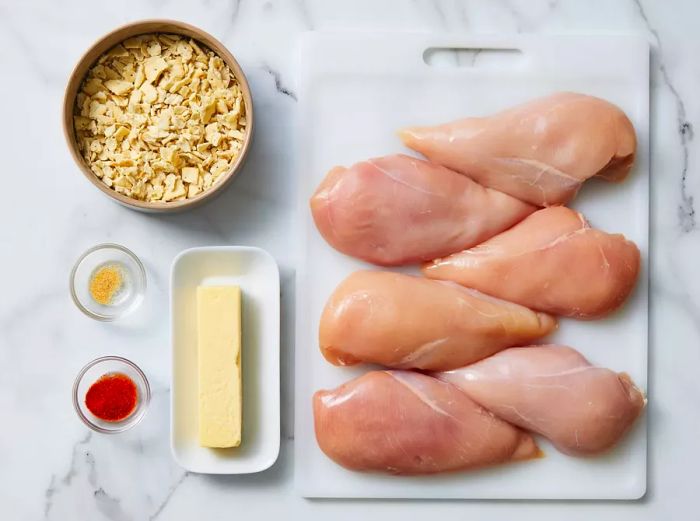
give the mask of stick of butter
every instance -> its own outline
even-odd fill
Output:
[[[198,352],[199,374],[199,441],[201,446],[223,448],[240,446],[241,441],[242,416],[241,379],[241,295],[240,288],[236,286],[220,286],[214,287],[202,286],[197,288]]]

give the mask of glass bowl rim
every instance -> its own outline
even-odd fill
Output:
[[[123,357],[115,355],[110,355],[97,358],[85,364],[76,377],[73,385],[72,396],[73,405],[76,412],[83,423],[93,430],[106,434],[116,434],[128,430],[139,423],[145,415],[149,405],[151,396],[151,391],[149,382],[144,372],[133,362]],[[141,413],[136,417],[129,416],[120,422],[113,423],[118,427],[108,429],[100,426],[91,421],[83,412],[78,399],[78,390],[81,382],[86,373],[92,368],[101,363],[107,361],[114,361],[123,363],[133,369],[139,376],[142,379],[144,390],[143,396],[140,397],[140,403]]]
[[[129,314],[137,308],[139,304],[129,308],[123,314],[109,315],[104,315],[93,311],[84,306],[76,294],[75,283],[75,278],[78,268],[88,256],[97,251],[110,248],[120,250],[133,260],[138,268],[138,274],[141,278],[143,282],[143,293],[147,287],[147,279],[145,269],[142,263],[136,254],[132,251],[124,246],[114,243],[100,243],[90,248],[80,255],[72,267],[69,278],[69,285],[71,297],[74,303],[79,310],[91,318],[105,322],[110,322]],[[137,298],[143,299],[143,295]]]

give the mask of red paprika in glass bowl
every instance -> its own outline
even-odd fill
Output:
[[[80,419],[94,431],[107,434],[113,434],[126,431],[141,421],[146,413],[150,400],[150,388],[147,378],[141,369],[128,359],[116,356],[105,356],[93,360],[83,367],[76,378],[73,388],[73,405]]]

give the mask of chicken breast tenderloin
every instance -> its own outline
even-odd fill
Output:
[[[636,150],[636,137],[632,123],[620,108],[600,98],[571,92],[562,92],[528,102],[487,117],[472,117],[437,126],[406,128],[399,135],[407,146],[421,153],[431,160],[468,176],[483,185],[503,192],[538,206],[565,204],[573,198],[585,180],[595,176],[611,181],[621,181],[627,176],[634,162]]]
[[[460,369],[434,374],[437,378],[457,386],[471,398],[503,420],[546,437],[562,452],[578,456],[594,455],[611,448],[627,433],[645,406],[645,398],[626,373],[616,373],[608,369],[592,366],[580,353],[569,347],[548,345],[508,349],[479,362]]]
[[[407,369],[442,370],[457,368],[479,360],[507,347],[526,344],[551,332],[556,326],[556,320],[549,315],[534,312],[522,306],[494,298],[452,283],[438,281],[392,272],[370,271],[358,271],[346,278],[336,289],[329,299],[320,319],[319,340],[323,356],[334,365],[352,365],[363,362],[380,364],[386,367]]]
[[[635,286],[640,268],[640,253],[635,244],[619,234],[610,234],[591,228],[581,214],[564,207],[552,207],[537,211],[512,228],[471,249],[425,264],[422,272],[429,278],[454,281],[467,287],[544,312],[582,319],[596,319],[611,313],[623,304]]]
[[[449,254],[475,245],[510,227],[534,211],[535,207],[505,194],[486,188],[467,178],[446,168],[404,155],[392,155],[360,162],[349,168],[337,167],[329,172],[310,200],[312,215],[318,229],[327,242],[340,252],[376,264],[390,266],[418,262]]]
[[[396,474],[416,475],[468,469],[537,457],[540,452],[532,437],[525,432],[497,418],[478,405],[455,387],[428,376],[408,371],[373,371],[344,384],[332,391],[318,391],[313,398],[313,406],[316,438],[320,448],[331,460],[348,469],[358,471],[374,471]]]

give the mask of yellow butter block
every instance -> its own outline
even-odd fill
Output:
[[[241,357],[241,292],[238,286],[197,287],[198,354],[199,372],[199,441],[201,446],[223,448],[240,446],[241,441],[242,419]]]

